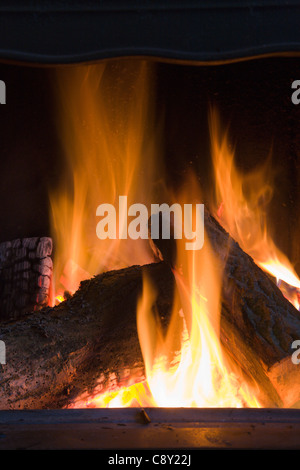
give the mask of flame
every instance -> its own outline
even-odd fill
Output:
[[[185,239],[177,240],[177,261],[173,271],[177,288],[167,332],[163,328],[155,304],[157,296],[156,289],[145,273],[143,280],[143,292],[137,304],[137,330],[145,367],[146,380],[113,392],[96,395],[85,400],[81,397],[72,405],[76,407],[116,407],[131,406],[188,407],[259,407],[256,386],[247,382],[241,370],[226,355],[220,343],[220,297],[222,274],[207,238],[201,250],[185,250]],[[195,190],[196,184],[194,180],[188,183],[189,198]],[[182,205],[186,202],[187,193],[180,198]]]
[[[151,314],[151,308],[153,304],[153,289],[146,278],[145,282],[144,294],[138,308],[138,329],[146,370],[147,382],[156,406],[165,407],[232,407],[259,406],[254,393],[250,389],[241,375],[229,362],[221,348],[219,332],[219,285],[215,270],[215,261],[207,245],[205,255],[198,256],[198,252],[192,252],[189,266],[192,276],[191,286],[186,284],[186,280],[179,272],[175,271],[175,275],[180,296],[184,300],[183,304],[190,306],[190,311],[187,316],[192,315],[188,321],[185,317],[185,312],[181,311],[183,325],[181,331],[178,327],[179,320],[178,311],[174,310],[170,326],[166,337],[164,338],[157,322],[153,325],[153,318]],[[178,339],[179,332],[181,337],[181,345],[179,357],[175,354],[170,362],[170,344]],[[187,321],[192,323],[189,331]],[[203,267],[201,270],[200,258]]]
[[[62,166],[62,178],[57,188],[51,190],[52,231],[55,246],[53,304],[61,301],[77,289],[80,281],[105,270],[119,268],[134,264],[142,265],[152,261],[148,240],[115,239],[98,240],[96,234],[96,207],[102,203],[112,204],[117,208],[120,195],[128,197],[128,206],[137,202],[145,204],[161,202],[158,186],[163,174],[159,159],[157,136],[154,132],[150,90],[151,76],[147,61],[130,61],[61,68],[57,70],[59,125],[65,162]],[[242,371],[227,356],[220,342],[220,296],[222,273],[206,238],[202,250],[189,251],[185,249],[184,240],[177,240],[177,266],[173,268],[177,291],[167,332],[163,328],[155,309],[156,291],[147,276],[143,280],[143,291],[137,305],[137,329],[145,366],[146,381],[133,376],[129,385],[120,389],[92,396],[78,398],[71,407],[163,406],[168,407],[260,407],[256,385],[247,381]],[[221,223],[259,265],[276,277],[279,284],[285,283],[286,296],[290,285],[296,289],[300,287],[299,279],[286,257],[277,249],[267,230],[265,208],[272,194],[272,185],[266,182],[267,164],[257,171],[241,176],[234,164],[234,154],[230,149],[226,133],[222,136],[216,114],[211,115],[212,156],[215,172],[216,205],[214,213]],[[187,190],[168,197],[181,204],[202,200],[196,179],[186,180]],[[124,67],[125,73],[120,75],[113,67]],[[120,232],[127,222],[118,218]]]
[[[211,149],[214,172],[214,187],[215,193],[213,198],[212,211],[214,215],[222,225],[239,244],[244,251],[249,254],[258,265],[276,279],[277,284],[289,301],[299,310],[300,279],[286,255],[277,247],[271,235],[268,222],[267,209],[273,193],[273,182],[274,172],[271,167],[271,161],[270,157],[259,167],[246,173],[240,172],[235,163],[235,155],[229,143],[228,132],[221,133],[219,117],[215,109],[211,109],[210,117]]]
[[[58,127],[64,159],[62,163],[61,178],[56,188],[50,189],[51,223],[55,249],[53,282],[54,286],[52,304],[63,299],[65,290],[72,294],[76,291],[81,281],[106,270],[150,262],[152,258],[146,240],[115,239],[99,240],[96,235],[96,208],[103,203],[113,204],[117,209],[117,202],[120,195],[128,197],[128,205],[137,202],[146,204],[148,200],[153,200],[155,173],[159,168],[158,162],[159,154],[156,143],[157,129],[155,136],[151,126],[152,119],[151,80],[151,70],[147,61],[128,61],[75,66],[57,69],[56,82],[57,112],[60,117]],[[121,230],[126,222],[117,218]]]

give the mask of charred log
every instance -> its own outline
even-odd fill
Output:
[[[247,255],[209,212],[205,209],[205,231],[222,273],[222,317],[234,328],[238,330],[242,336],[245,343],[252,349],[258,353],[258,356],[268,368],[283,358],[291,355],[291,345],[294,340],[300,338],[300,314],[283,295],[269,275],[264,272],[256,265],[251,257]],[[172,268],[173,265],[175,245],[173,240],[151,240],[151,244],[154,248],[154,255],[166,260]]]
[[[136,328],[136,309],[137,299],[140,294],[142,285],[142,267],[134,266],[123,270],[108,272],[83,282],[77,292],[69,299],[54,308],[43,309],[36,315],[30,315],[25,319],[15,322],[8,322],[2,325],[0,337],[6,344],[6,364],[2,366],[0,378],[0,409],[19,408],[59,408],[65,405],[75,396],[86,390],[105,389],[111,385],[113,379],[118,385],[129,375],[143,374],[143,361],[139,345]],[[160,285],[158,307],[162,316],[167,316],[170,308],[170,299],[172,299],[173,277],[168,267],[161,263],[146,267],[151,277]]]
[[[0,408],[58,408],[66,405],[83,392],[102,392],[111,385],[126,385],[126,380],[137,372],[142,379],[144,370],[143,361],[137,334],[136,321],[136,304],[141,292],[143,272],[147,272],[158,289],[157,310],[166,324],[172,307],[174,288],[174,279],[172,271],[167,263],[161,262],[141,267],[137,266],[102,274],[83,282],[75,295],[55,308],[47,308],[20,321],[3,324],[0,337],[5,343],[7,362],[2,368],[0,383]],[[290,406],[300,398],[299,375],[291,361],[291,345],[294,339],[300,338],[300,321],[298,311],[288,302],[274,283],[240,248],[207,212],[205,218],[206,233],[224,273],[223,280],[221,319],[221,339],[224,350],[241,368],[246,380],[251,376],[260,388],[260,401],[263,406]],[[289,362],[292,366],[294,382],[289,385],[294,388],[294,392],[287,400],[283,390],[278,385],[282,371],[279,365]]]

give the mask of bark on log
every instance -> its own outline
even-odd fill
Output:
[[[33,237],[4,242],[0,244],[0,321],[4,319],[16,319],[21,317],[24,313],[38,310],[48,304],[49,294],[52,272],[52,261],[51,257],[52,249],[52,240],[48,237]]]
[[[283,295],[269,275],[262,271],[254,262],[251,257],[246,254],[205,208],[205,230],[214,252],[217,256],[223,276],[222,295],[221,339],[230,356],[245,370],[268,392],[278,406],[290,407],[300,400],[300,367],[292,363],[291,357],[293,352],[291,346],[294,340],[300,338],[300,314]],[[157,260],[165,259],[172,268],[176,257],[176,243],[172,240],[164,240],[160,239],[150,242]],[[175,232],[171,223],[171,234]],[[272,394],[272,386],[276,393]],[[273,384],[269,387],[268,381]]]
[[[300,316],[298,311],[283,295],[271,278],[256,265],[251,257],[244,252],[239,246],[207,211],[205,217],[205,227],[214,251],[224,267],[224,273],[222,291],[222,316],[235,328],[240,331],[244,342],[252,349],[268,368],[285,358],[290,357],[293,351],[291,347],[293,341],[300,338]]]
[[[148,272],[158,289],[157,307],[161,317],[168,318],[174,293],[174,280],[172,272],[166,263],[162,262],[142,267],[136,266],[103,274],[83,282],[73,297],[54,308],[45,309],[20,321],[8,323],[1,327],[0,339],[5,342],[7,362],[2,368],[0,382],[0,408],[58,408],[66,405],[85,390],[98,392],[107,388],[114,376],[115,384],[124,384],[134,370],[143,375],[143,362],[136,330],[136,303],[141,291],[143,270]],[[294,340],[300,338],[300,325],[299,312],[287,301],[274,283],[240,248],[206,211],[205,218],[206,233],[224,271],[222,298],[221,327],[221,339],[224,348],[241,367],[246,376],[252,376],[260,386],[260,401],[263,406],[291,406],[290,400],[299,401],[300,387],[287,400],[278,384],[281,372],[277,365],[290,360],[292,352],[291,345]],[[291,363],[294,375],[299,382],[299,367]]]
[[[9,322],[1,326],[0,339],[4,341],[6,346],[6,364],[2,366],[0,377],[0,409],[32,408],[59,408],[66,405],[70,400],[87,389],[91,391],[97,386],[99,390],[111,387],[114,373],[116,383],[120,383],[131,373],[143,374],[143,362],[138,340],[136,326],[136,303],[142,287],[142,267],[134,266],[123,270],[108,272],[83,282],[77,292],[69,299],[54,308],[46,308],[35,314],[16,322]],[[167,265],[155,263],[145,268],[160,286],[159,309],[162,315],[167,314],[172,296],[173,278]]]

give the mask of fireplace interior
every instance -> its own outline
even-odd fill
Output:
[[[29,1],[24,11],[16,6],[0,17],[4,30],[13,22],[25,33],[31,25],[33,33],[21,49],[16,31],[1,41],[0,79],[6,84],[6,104],[0,107],[1,164],[0,251],[0,384],[0,448],[185,448],[299,448],[300,366],[297,361],[300,338],[300,246],[299,242],[300,108],[292,99],[299,76],[299,58],[293,1],[286,9],[288,21],[279,34],[275,27],[283,5],[252,5],[249,11],[236,2],[225,26],[217,27],[230,10],[220,7],[167,5],[156,7],[130,5],[125,10],[115,1],[113,7],[86,7],[80,24],[91,25],[88,35],[77,43],[74,37],[81,5],[58,5],[50,11],[39,5],[36,11]],[[171,240],[121,237],[123,223],[120,197],[126,197],[127,205],[142,204],[150,211],[151,204],[204,204],[204,245],[200,250],[187,252],[171,231]],[[118,236],[100,238],[97,228],[103,214],[97,210],[102,203],[115,206]],[[242,35],[240,46],[233,47],[239,31],[228,36],[229,24],[258,24],[269,16],[273,22],[264,34]],[[172,37],[182,17],[190,26],[190,40]],[[55,19],[57,38],[48,44],[45,38]],[[116,45],[108,30],[119,25],[120,36]],[[100,17],[105,19],[106,36],[95,28]],[[154,39],[144,25],[161,25]],[[200,16],[204,32],[197,36]],[[123,30],[120,25],[122,13],[127,20]],[[134,219],[132,212],[126,223],[128,227]],[[227,37],[219,48],[217,38]],[[130,24],[139,24],[130,35]],[[40,43],[31,40],[38,32]],[[170,24],[164,36],[162,32],[165,24]],[[63,18],[68,32],[64,37]]]

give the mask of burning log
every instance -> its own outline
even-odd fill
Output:
[[[5,319],[16,319],[21,317],[24,313],[38,310],[48,304],[49,294],[52,272],[52,262],[51,258],[52,248],[52,240],[48,237],[33,237],[0,243],[0,320]]]
[[[102,274],[83,282],[78,290],[71,298],[54,308],[47,308],[22,320],[4,324],[1,329],[0,339],[5,342],[7,362],[3,367],[0,382],[0,408],[57,408],[65,406],[82,393],[98,393],[117,386],[129,384],[131,376],[143,378],[144,366],[136,329],[136,304],[141,292],[143,272],[147,272],[158,290],[157,309],[163,321],[167,322],[172,306],[175,282],[172,270],[165,261],[145,266],[136,266]],[[299,374],[291,361],[291,345],[294,339],[300,338],[300,324],[299,313],[288,301],[269,277],[265,274],[216,221],[207,211],[205,217],[206,233],[224,273],[222,293],[221,324],[221,340],[224,349],[241,368],[245,377],[250,377],[260,385],[259,402],[265,407],[290,406],[300,399]],[[283,386],[279,386],[282,370],[279,365],[290,361],[294,381],[288,385],[294,390],[286,398]],[[288,367],[285,367],[285,379],[287,384]]]
[[[292,353],[290,348],[293,341],[300,338],[300,320],[298,311],[287,300],[270,277],[255,264],[252,258],[248,256],[207,210],[205,210],[205,226],[206,234],[223,272],[222,285],[222,319],[227,321],[242,334],[244,342],[248,344],[252,349],[258,352],[258,356],[268,367]],[[166,259],[170,267],[174,266],[176,245],[173,240],[150,240],[157,260]]]
[[[45,308],[36,315],[29,315],[26,319],[2,324],[0,337],[6,344],[6,364],[2,366],[2,372],[0,378],[0,409],[19,408],[59,408],[69,402],[72,397],[87,389],[92,392],[95,388],[105,389],[114,383],[120,383],[131,375],[143,374],[143,362],[136,330],[136,302],[142,286],[142,267],[135,266],[122,270],[108,272],[81,283],[80,287],[72,297],[54,308]],[[163,263],[150,265],[147,268],[151,276],[161,283],[159,307],[162,315],[167,312],[172,294],[172,275],[167,267]]]
[[[292,354],[291,344],[294,340],[300,338],[300,322],[299,313],[295,308],[283,295],[271,278],[255,264],[251,257],[247,255],[210,214],[206,211],[205,226],[208,237],[216,254],[224,268],[224,272],[222,292],[222,317],[241,333],[243,340],[258,356],[268,368]]]

